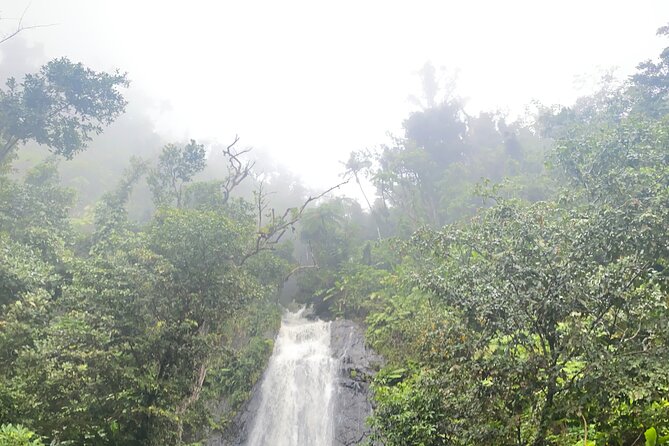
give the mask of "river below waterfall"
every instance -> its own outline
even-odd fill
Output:
[[[302,316],[303,310],[296,313],[285,313],[276,341],[274,350],[260,388],[260,403],[248,437],[247,446],[331,446],[333,442],[334,423],[335,381],[337,370],[337,362],[333,357],[330,346],[331,334],[331,323],[318,320],[309,320]]]

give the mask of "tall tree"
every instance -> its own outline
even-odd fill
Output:
[[[46,146],[54,153],[68,158],[85,149],[92,136],[101,133],[104,126],[111,124],[124,110],[126,103],[119,89],[129,85],[126,75],[116,72],[112,74],[94,71],[79,63],[72,63],[67,57],[53,60],[42,67],[38,73],[26,75],[22,82],[18,82],[13,78],[8,79],[5,90],[0,90],[0,136],[3,140],[0,149],[0,162],[4,162],[13,152],[19,144],[31,140]]]

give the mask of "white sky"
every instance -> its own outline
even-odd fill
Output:
[[[546,103],[570,103],[579,93],[577,77],[596,74],[615,66],[621,74],[628,75],[639,61],[655,56],[669,43],[654,35],[657,28],[669,22],[669,0],[604,0],[352,1],[271,1],[33,0],[24,20],[26,25],[52,23],[57,25],[24,32],[24,38],[43,44],[48,57],[64,55],[98,69],[118,68],[129,73],[133,88],[162,106],[153,111],[158,129],[168,137],[229,140],[238,132],[244,144],[262,148],[300,174],[306,183],[317,188],[333,184],[349,151],[385,143],[387,131],[399,134],[401,122],[413,108],[407,96],[421,94],[416,72],[428,59],[436,66],[458,71],[458,93],[468,99],[468,111],[499,109],[519,114],[533,98]],[[28,4],[29,0],[0,0],[1,17],[17,17]]]

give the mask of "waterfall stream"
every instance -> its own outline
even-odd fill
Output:
[[[330,346],[330,322],[312,321],[302,317],[303,310],[294,313],[285,313],[276,342],[260,391],[261,401],[247,442],[247,446],[331,446],[333,437],[333,410],[336,367],[336,362],[332,357]]]

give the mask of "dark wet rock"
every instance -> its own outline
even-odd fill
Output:
[[[365,344],[364,331],[360,326],[350,320],[336,320],[331,322],[331,348],[333,357],[339,361],[338,372],[335,383],[334,422],[334,437],[333,446],[349,446],[361,444],[368,438],[370,430],[365,421],[373,413],[369,388],[372,379],[383,363],[383,359]],[[263,380],[262,377],[255,385],[250,398],[242,407],[226,432],[214,435],[207,441],[207,446],[243,446],[246,442],[261,401],[260,387]]]
[[[372,412],[372,406],[369,388],[372,378],[379,369],[383,362],[382,358],[366,345],[362,328],[352,321],[344,320],[337,320],[332,322],[331,331],[331,347],[333,356],[339,360],[339,371],[336,383],[336,397],[334,410],[335,416],[334,439],[333,446],[347,446],[360,444],[367,439],[371,431],[365,422]]]

